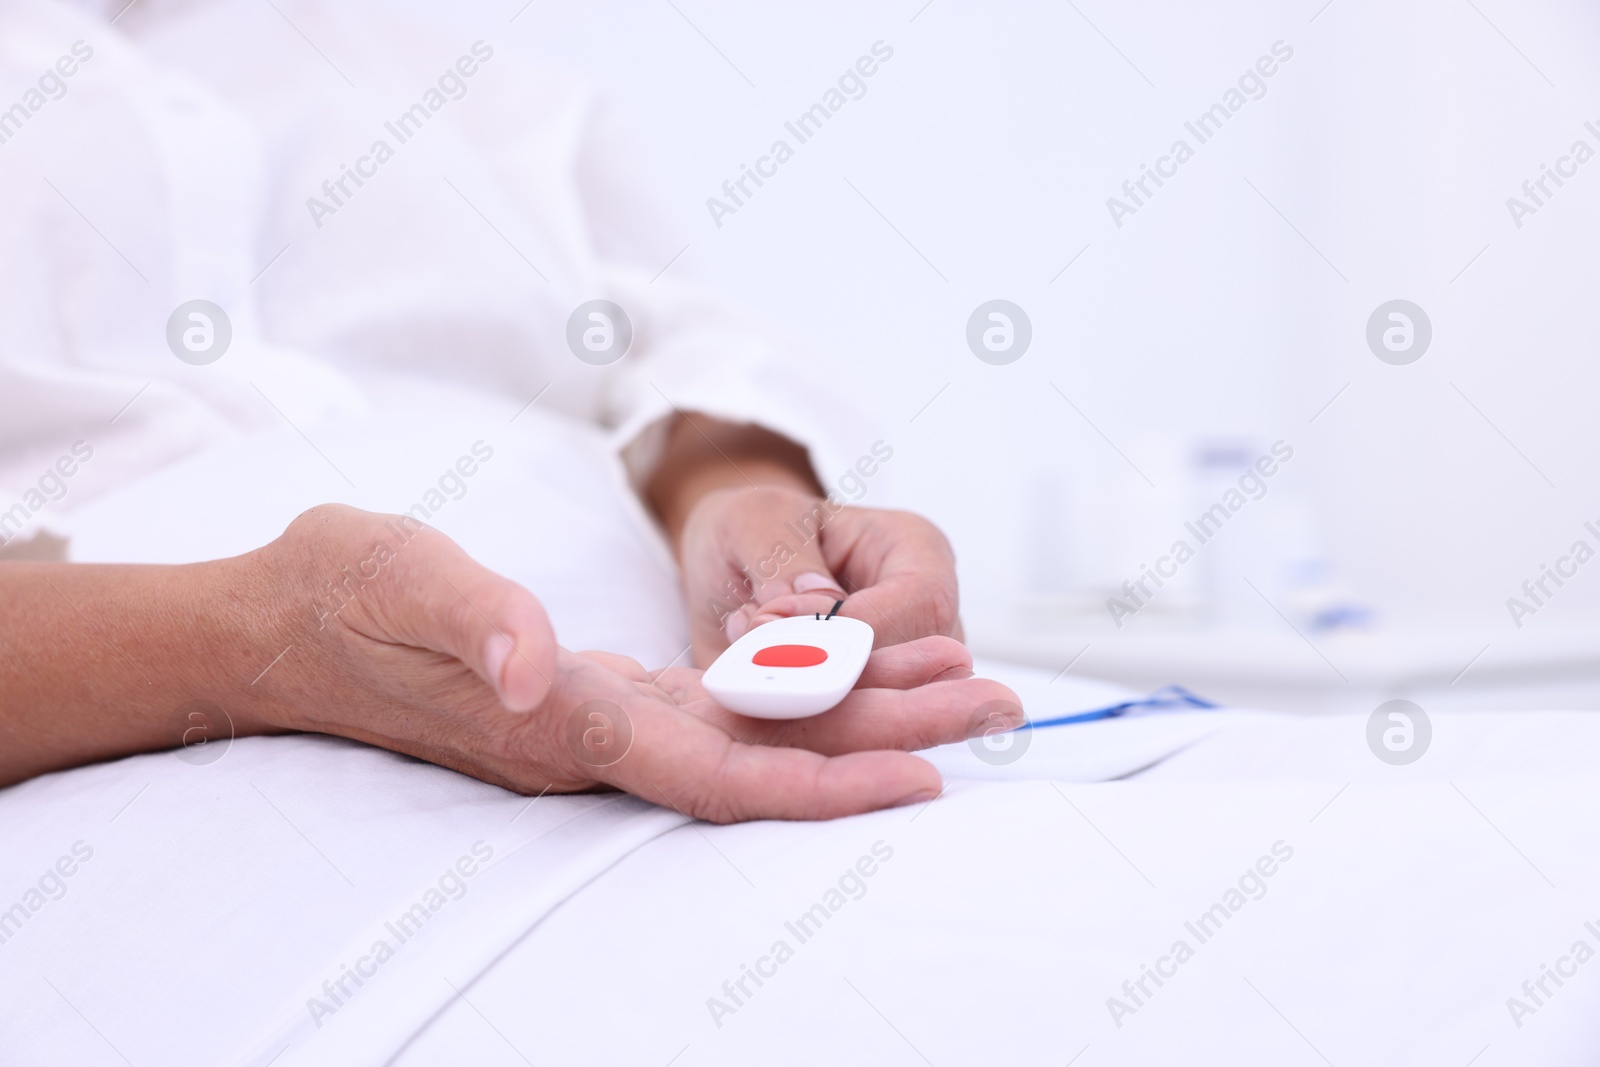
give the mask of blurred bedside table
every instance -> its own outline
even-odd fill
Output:
[[[1354,630],[1301,636],[1285,625],[1276,630],[1205,629],[1133,623],[1123,628],[1042,624],[1019,612],[966,613],[967,640],[975,654],[1122,684],[1143,691],[1175,683],[1217,703],[1306,713],[1369,712],[1385,700],[1404,696],[1428,710],[1507,710],[1600,709],[1600,628],[1481,631],[1441,628]]]

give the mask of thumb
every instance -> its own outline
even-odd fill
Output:
[[[557,641],[542,605],[525,590],[511,583],[526,603],[511,605],[512,610],[502,613],[506,625],[496,625],[485,617],[484,625],[465,641],[466,649],[481,648],[481,659],[458,653],[459,657],[494,688],[504,707],[513,712],[528,712],[541,705],[553,687],[557,660]]]
[[[403,596],[386,612],[406,642],[453,656],[490,685],[507,710],[526,713],[542,703],[554,683],[558,647],[553,628],[540,602],[524,587],[481,566],[444,535],[426,529],[396,554],[406,563],[401,587],[416,592]]]

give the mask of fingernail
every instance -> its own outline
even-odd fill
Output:
[[[808,593],[820,591],[825,591],[837,595],[841,600],[845,595],[839,586],[838,581],[830,576],[815,572],[807,572],[796,577],[792,583],[793,590],[797,593]]]
[[[997,700],[985,703],[975,710],[971,719],[968,737],[973,738],[1011,731],[1022,727],[1027,721],[1024,709],[1011,701]]]
[[[747,631],[749,627],[743,611],[736,611],[727,616],[724,629],[727,640],[731,643],[735,641]]]
[[[749,630],[770,622],[777,621],[781,616],[770,614],[759,614],[750,622]]]
[[[942,790],[936,789],[923,789],[900,799],[893,806],[897,807],[908,806],[930,802],[941,795]]]
[[[514,649],[514,643],[503,634],[496,632],[489,637],[485,649],[485,666],[492,686],[504,704],[505,700],[504,681],[504,672],[505,666]]]

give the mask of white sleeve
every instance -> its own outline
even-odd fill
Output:
[[[635,486],[647,479],[658,458],[666,418],[678,411],[699,413],[733,423],[754,423],[806,447],[819,483],[828,488],[872,445],[865,422],[798,339],[786,331],[761,322],[691,277],[681,262],[673,263],[690,241],[667,231],[634,173],[635,152],[629,152],[612,109],[591,97],[575,162],[576,183],[592,239],[602,297],[618,303],[634,323],[633,346],[608,379],[602,398],[602,421],[612,429]]]

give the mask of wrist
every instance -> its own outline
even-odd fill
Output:
[[[217,727],[221,737],[283,733],[291,729],[282,687],[266,684],[271,671],[280,671],[291,657],[282,606],[257,551],[237,557],[181,566],[144,569],[151,620],[140,661],[153,661],[159,668],[154,691],[143,701],[152,724],[160,731],[155,748],[194,744],[189,713],[202,709],[224,712],[226,718]]]
[[[197,565],[198,602],[205,606],[194,613],[197,625],[191,639],[202,653],[187,681],[191,698],[214,703],[227,712],[238,736],[281,733],[300,728],[291,720],[298,701],[287,679],[297,674],[308,652],[310,625],[293,626],[295,608],[310,613],[292,594],[296,583],[287,581],[269,546],[244,555]]]
[[[814,497],[822,492],[813,474],[806,451],[796,443],[755,425],[735,425],[685,414],[671,428],[660,464],[645,488],[646,501],[657,516],[676,550],[680,545],[682,530],[694,508],[709,494],[722,490],[752,489],[783,489]]]

